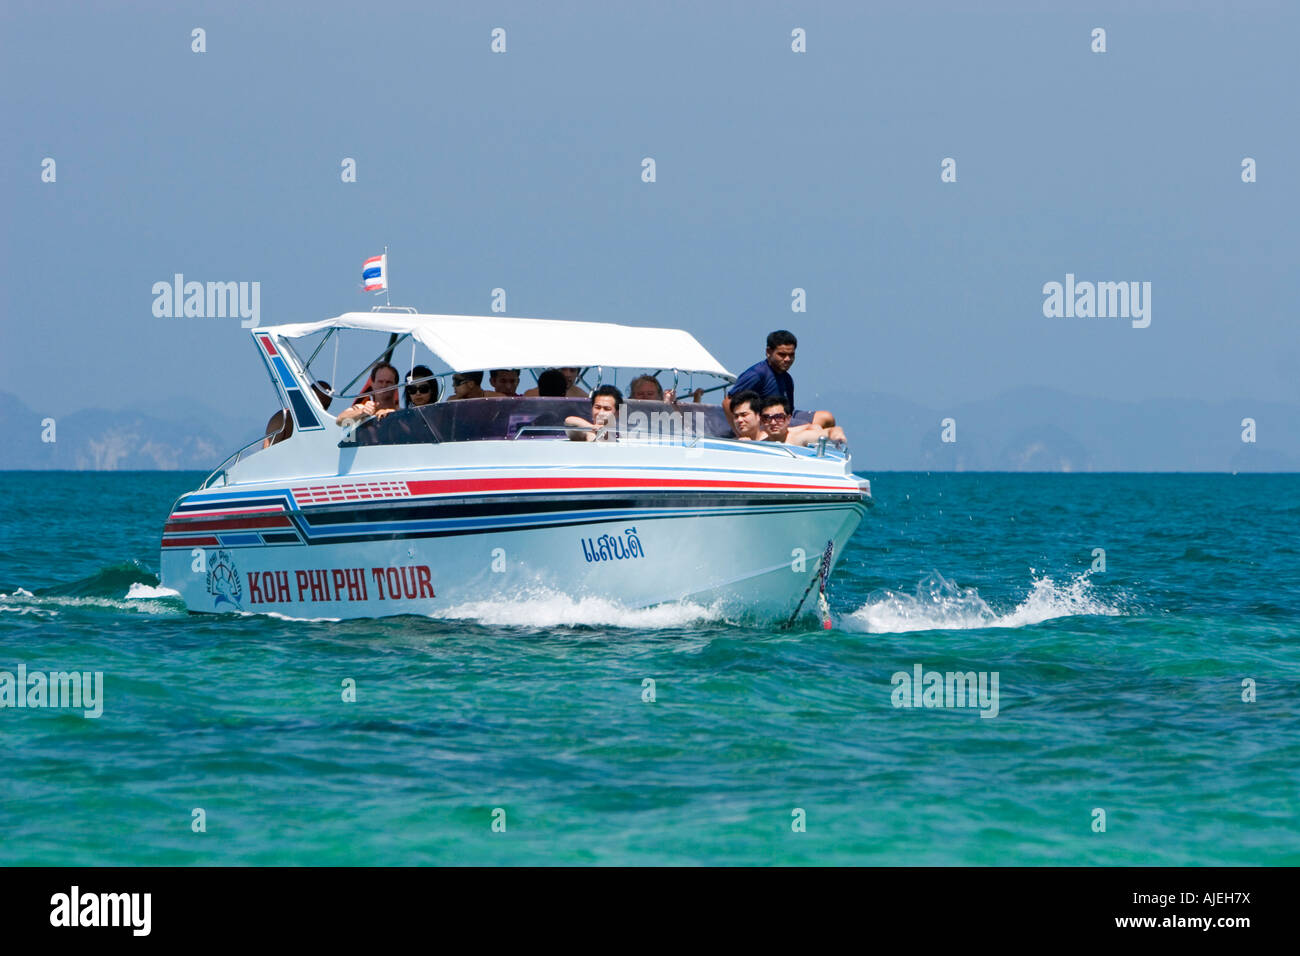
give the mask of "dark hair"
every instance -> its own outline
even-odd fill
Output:
[[[772,395],[763,397],[759,409],[760,413],[768,408],[780,404],[787,415],[791,415],[793,411],[792,405],[788,399],[782,395]]]
[[[766,345],[767,350],[771,350],[784,345],[789,345],[797,347],[797,339],[794,334],[786,330],[778,330],[772,332],[767,336]]]
[[[735,393],[731,398],[731,408],[733,415],[738,406],[748,404],[751,410],[758,414],[761,408],[760,404],[762,400],[761,396],[755,391],[751,390],[746,390]]]
[[[481,386],[484,374],[482,370],[476,371],[455,372],[454,375],[464,379],[468,379],[472,381],[477,385]]]
[[[353,405],[365,403],[367,396],[376,396],[374,378],[378,371],[385,368],[391,369],[396,383],[400,382],[401,377],[396,367],[385,361],[380,361],[373,366],[365,384],[361,391],[354,401]]]
[[[616,386],[610,385],[601,385],[591,393],[591,398],[594,404],[595,397],[608,396],[613,397],[616,411],[624,401],[622,393]]]
[[[393,373],[395,383],[399,381],[401,377],[397,368],[390,363],[381,360],[372,367],[367,385],[372,387],[374,383],[374,378],[378,371],[385,368],[390,369]]]
[[[325,410],[328,410],[333,401],[332,389],[329,383],[322,380],[317,380],[313,385],[313,389],[322,405]]]
[[[521,375],[521,370],[517,368],[514,369],[504,368],[490,370],[489,377],[490,378],[500,372],[513,372],[517,375]]]
[[[547,369],[538,378],[538,390],[539,396],[552,397],[563,397],[567,394],[568,383],[563,373],[556,369]]]
[[[407,383],[404,390],[405,402],[407,407],[411,406],[412,386],[416,384],[427,384],[431,389],[431,402],[437,402],[440,396],[440,387],[431,369],[422,365],[416,365],[406,379]]]

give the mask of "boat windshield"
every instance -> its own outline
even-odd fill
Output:
[[[417,444],[491,440],[566,439],[564,424],[567,415],[590,419],[590,399],[574,398],[533,397],[512,399],[470,399],[402,409],[358,425],[352,435],[340,434],[340,447],[350,444],[369,445]],[[676,441],[701,437],[732,438],[732,432],[721,406],[687,403],[671,405],[661,402],[628,400],[624,404],[627,410],[621,437]]]

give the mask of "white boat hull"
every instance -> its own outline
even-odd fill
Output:
[[[787,617],[815,579],[828,541],[837,560],[865,513],[866,485],[849,472],[844,458],[731,442],[702,443],[697,447],[506,441],[401,449],[369,449],[363,473],[356,458],[330,462],[343,474],[300,478],[259,478],[258,469],[274,475],[278,445],[250,459],[239,479],[182,496],[174,508],[162,541],[162,584],[179,592],[193,612],[270,613],[305,619],[447,614],[466,604],[560,594],[577,599],[596,597],[629,609],[686,600],[730,616]],[[816,609],[814,594],[803,611]]]

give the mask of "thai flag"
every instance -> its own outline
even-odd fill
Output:
[[[381,292],[387,289],[387,277],[386,254],[372,257],[364,261],[362,275],[364,283],[364,291],[373,292]]]

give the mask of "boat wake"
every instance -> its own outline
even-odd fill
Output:
[[[603,598],[591,597],[576,597],[553,591],[539,591],[516,600],[468,602],[445,609],[432,616],[439,620],[472,620],[480,624],[513,627],[574,627],[591,626],[646,629],[666,629],[724,620],[720,610],[688,602],[663,604],[642,608],[629,608]]]
[[[1061,584],[1048,575],[1033,577],[1030,593],[1009,611],[1001,612],[991,607],[973,587],[962,588],[936,571],[929,574],[918,583],[913,594],[885,590],[873,592],[864,605],[838,621],[843,630],[873,633],[898,633],[916,631],[1022,627],[1061,617],[1097,615],[1113,616],[1123,614],[1122,609],[1105,601],[1094,592],[1089,572],[1083,572]]]
[[[92,575],[71,582],[57,584],[31,591],[19,586],[11,593],[0,593],[0,612],[52,617],[68,609],[107,609],[152,614],[175,614],[184,612],[184,606],[177,592],[160,586],[159,578],[136,562],[129,562],[104,567]]]

